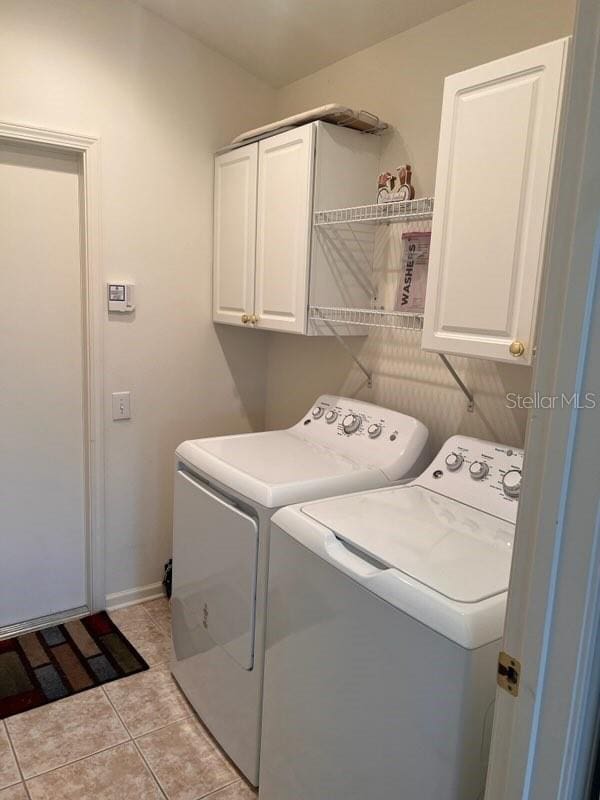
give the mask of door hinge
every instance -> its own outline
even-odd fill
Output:
[[[504,652],[500,652],[498,661],[497,678],[497,682],[498,686],[506,691],[514,697],[518,696],[521,670],[521,663],[516,659]]]

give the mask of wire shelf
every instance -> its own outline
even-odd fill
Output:
[[[423,314],[375,309],[341,308],[335,307],[311,306],[309,310],[309,316],[311,320],[371,327],[386,328],[409,331],[421,331],[423,327]]]
[[[346,208],[321,211],[314,212],[313,222],[315,226],[337,225],[358,222],[382,223],[399,222],[405,222],[422,219],[432,219],[435,198],[429,197],[405,201],[395,201],[384,203]]]

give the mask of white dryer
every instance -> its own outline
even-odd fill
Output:
[[[502,637],[523,458],[523,451],[458,435],[449,440],[423,475],[405,485],[283,508],[273,516],[271,534],[260,785],[260,800],[390,800],[478,800],[483,794],[495,695],[497,662]]]
[[[358,401],[332,396],[321,396],[305,417],[289,430],[220,437],[184,442],[176,452],[173,565],[173,674],[200,717],[230,757],[254,785],[258,780],[270,518],[276,509],[287,504],[383,486],[418,474],[428,462],[428,431],[422,423],[403,414]]]

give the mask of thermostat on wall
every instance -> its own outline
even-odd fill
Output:
[[[134,298],[134,284],[126,283],[107,283],[108,307],[109,312],[131,312],[135,309]]]

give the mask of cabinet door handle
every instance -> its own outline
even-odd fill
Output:
[[[524,354],[525,350],[525,346],[520,340],[515,340],[510,344],[509,348],[509,352],[515,357],[520,357]]]
[[[251,319],[249,315],[244,313],[244,314],[241,315],[241,320],[243,324],[247,324],[249,323]]]
[[[254,325],[258,324],[259,318],[256,314],[252,314],[249,319],[250,322]]]

